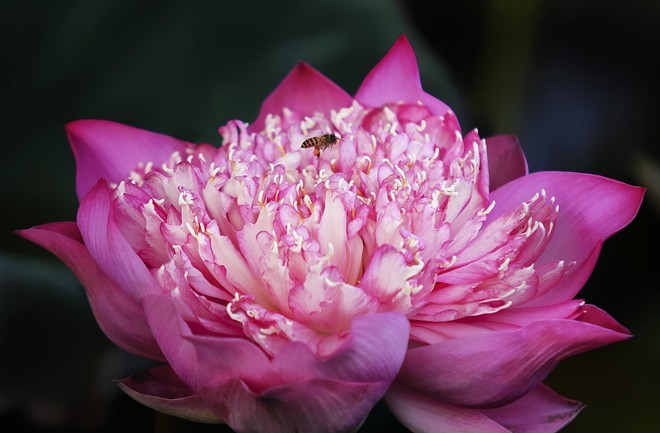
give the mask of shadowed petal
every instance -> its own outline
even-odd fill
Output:
[[[463,433],[510,433],[510,431],[483,414],[479,410],[456,406],[434,399],[420,392],[401,386],[395,383],[386,394],[385,401],[392,412],[401,423],[414,433],[435,433],[440,432]]]
[[[205,389],[200,392],[225,422],[237,432],[263,432],[280,433],[301,432],[332,433],[353,432],[364,420],[373,406],[383,393],[383,384],[375,383],[356,383],[317,379],[312,379],[307,381],[279,386],[260,393],[255,393],[244,383],[238,380],[231,380],[218,387]]]
[[[150,293],[158,293],[162,292],[144,263],[130,246],[119,230],[113,218],[113,211],[111,193],[105,180],[100,180],[88,194],[82,200],[78,213],[78,225],[86,246],[92,256],[101,269],[115,281],[125,293],[137,301],[143,296]]]
[[[389,103],[403,102],[415,104],[421,101],[435,114],[442,115],[450,110],[448,106],[422,90],[418,66],[414,52],[406,36],[402,34],[382,60],[371,70],[356,93],[355,98],[361,104],[367,107],[377,107]]]
[[[398,378],[398,382],[437,396],[448,403],[470,406],[479,406],[505,404],[518,398],[538,385],[559,361],[573,355],[631,337],[627,331],[611,319],[607,319],[597,312],[588,310],[580,320],[545,320],[530,324],[516,331],[487,332],[409,350]],[[593,318],[595,324],[588,321]]]
[[[559,430],[573,420],[584,407],[582,403],[564,398],[556,393],[546,386],[542,384],[518,400],[499,408],[480,410],[486,415],[512,431],[518,433],[551,433]]]
[[[349,107],[352,102],[351,96],[338,86],[306,63],[302,62],[295,67],[266,99],[261,107],[258,117],[249,128],[249,131],[258,131],[264,128],[264,122],[268,114],[279,114],[286,107],[302,117],[311,115],[315,112],[323,112],[328,113],[332,109],[337,110],[344,107]]]
[[[520,177],[525,176],[528,172],[528,166],[523,152],[517,137],[512,135],[502,135],[486,138],[490,190],[493,191],[506,183]]]
[[[44,225],[25,230],[18,231],[19,235],[39,245],[53,253],[73,271],[84,287],[95,317],[101,328],[108,338],[120,347],[129,352],[141,356],[158,360],[165,360],[153,337],[139,305],[119,288],[117,284],[104,273],[95,262],[83,244],[76,224],[72,222],[63,222]]]
[[[629,223],[637,213],[644,193],[644,189],[595,175],[564,172],[539,172],[513,180],[492,193],[491,198],[497,203],[489,217],[489,221],[493,221],[500,215],[527,200],[542,189],[546,190],[548,196],[555,196],[560,209],[553,237],[537,263],[541,264],[563,259],[567,264],[575,260],[576,266],[572,273],[568,273],[559,283],[545,294],[528,302],[527,305],[546,305],[563,302],[573,298],[582,287],[593,270],[602,242]]]
[[[117,382],[120,389],[137,401],[146,406],[164,413],[197,422],[210,423],[219,423],[223,422],[207,406],[196,393],[178,378],[169,365],[163,365],[140,372]]]
[[[76,189],[79,200],[103,177],[110,182],[118,182],[128,177],[130,173],[140,162],[145,163],[152,162],[159,167],[175,151],[182,152],[193,144],[164,135],[113,122],[101,120],[79,120],[65,124],[65,129],[76,159]]]
[[[223,382],[238,376],[255,382],[268,366],[268,360],[265,354],[254,344],[246,340],[237,338],[216,338],[205,336],[199,336],[192,342],[193,335],[187,324],[183,320],[172,300],[165,296],[146,296],[141,301],[150,326],[169,363],[180,378],[195,391],[212,382]]]

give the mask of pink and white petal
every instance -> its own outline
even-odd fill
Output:
[[[152,162],[159,167],[175,151],[183,152],[188,148],[192,148],[193,144],[164,135],[113,122],[101,120],[78,120],[69,123],[64,127],[76,159],[76,187],[78,198],[82,199],[87,192],[97,183],[99,179],[104,178],[110,182],[118,182],[128,177],[130,173],[140,163]]]
[[[196,391],[211,383],[222,383],[238,377],[252,383],[256,383],[268,368],[269,362],[265,354],[254,344],[242,338],[218,338],[210,336],[194,336],[189,326],[183,319],[174,301],[167,296],[152,295],[143,297],[141,303],[152,331],[168,362],[178,377],[192,389]]]
[[[297,285],[289,291],[287,308],[293,312],[292,318],[296,321],[311,327],[325,334],[331,334],[334,338],[350,328],[353,318],[359,315],[371,313],[378,311],[379,301],[353,285],[342,282],[339,270],[335,267],[326,268],[321,271],[319,266],[311,266],[303,284]]]
[[[436,344],[410,349],[407,354],[398,379],[403,384],[440,397],[447,402],[464,406],[479,407],[506,404],[520,397],[538,385],[560,360],[579,353],[629,338],[629,333],[623,332],[620,326],[602,327],[600,323],[606,323],[601,315],[591,314],[598,320],[595,325],[587,321],[591,319],[585,314],[584,320],[543,320],[513,331],[487,332],[446,341]]]
[[[406,36],[402,34],[382,60],[372,69],[364,80],[356,93],[355,98],[359,103],[367,107],[378,107],[390,103],[402,102],[415,104],[421,101],[436,115],[443,115],[450,110],[448,106],[422,90],[418,66],[415,54]]]
[[[406,317],[399,313],[392,312],[366,315],[356,317],[353,321],[350,333],[343,345],[332,355],[322,362],[316,359],[314,368],[321,377],[343,381],[358,382],[381,382],[389,385],[399,371],[408,347],[409,323]],[[297,369],[302,367],[296,365],[295,357],[287,356],[283,353],[281,359],[276,358],[277,365],[289,364]]]
[[[143,295],[159,293],[163,290],[158,286],[145,264],[123,236],[113,218],[113,209],[111,193],[105,180],[100,180],[83,199],[79,208],[77,220],[82,237],[89,252],[101,269],[116,282],[123,292],[137,302]]]
[[[329,113],[331,109],[337,110],[351,105],[352,99],[350,95],[326,77],[306,63],[302,62],[295,67],[266,99],[261,107],[258,117],[248,128],[250,132],[262,130],[267,114],[280,114],[283,108],[287,108],[301,116],[310,116],[315,112]]]
[[[524,154],[517,137],[512,135],[501,135],[486,138],[490,190],[492,191],[513,180],[528,174],[528,167]]]
[[[245,383],[238,380],[231,380],[218,387],[210,387],[199,391],[204,399],[227,424],[238,433],[251,432],[288,433],[292,432],[345,433],[354,432],[366,418],[369,412],[382,395],[381,385],[372,383],[348,383],[319,379],[313,379],[304,382],[282,385],[260,393],[253,392]]]
[[[510,431],[480,412],[479,410],[457,406],[443,402],[417,391],[395,383],[385,395],[384,400],[396,418],[405,426],[414,433],[432,433],[441,432],[464,433],[510,433]]]
[[[222,423],[221,419],[217,417],[211,409],[204,403],[200,397],[178,378],[169,365],[162,365],[135,374],[127,378],[117,381],[119,388],[141,404],[163,413],[183,418],[191,421],[205,423]]]
[[[216,400],[218,395],[234,399],[235,404],[221,406],[230,410],[235,418],[226,423],[241,432],[240,426],[247,431],[316,431],[329,432],[342,431],[351,432],[363,421],[374,404],[383,396],[398,372],[407,347],[408,333],[408,320],[397,312],[356,317],[348,338],[335,354],[323,361],[313,356],[305,346],[299,343],[293,343],[276,356],[272,362],[272,373],[282,384],[269,389],[260,394],[250,393],[245,384],[235,381],[217,392],[211,400]],[[250,419],[251,409],[259,413],[258,420]]]
[[[348,336],[335,353],[328,356],[322,361],[316,357],[301,343],[292,343],[275,356],[271,363],[263,351],[250,341],[243,339],[194,335],[190,328],[183,320],[174,302],[166,296],[148,296],[143,299],[142,303],[155,336],[170,364],[182,380],[196,390],[209,383],[219,383],[236,377],[257,388],[280,385],[287,382],[307,380],[318,377],[331,380],[358,382],[389,382],[396,376],[406,352],[409,327],[406,317],[397,313],[385,313],[356,317]]]
[[[573,298],[582,287],[593,270],[601,244],[607,238],[630,223],[639,209],[645,189],[595,175],[564,172],[539,172],[513,180],[492,193],[491,198],[497,202],[487,221],[493,221],[503,213],[514,208],[531,197],[542,189],[546,190],[548,196],[556,196],[556,202],[560,207],[559,215],[552,239],[537,262],[541,264],[563,259],[566,263],[576,261],[576,268],[570,272],[553,288],[544,295],[529,302],[528,305],[537,305],[559,303]]]
[[[347,219],[346,210],[339,195],[327,190],[325,197],[325,206],[317,230],[318,241],[320,246],[320,254],[329,256],[329,263],[338,267],[345,281],[348,276],[349,272],[348,266],[351,261],[347,253]]]
[[[358,286],[368,294],[379,299],[382,304],[393,309],[403,309],[411,306],[412,286],[406,281],[418,274],[424,264],[420,263],[410,266],[406,263],[404,255],[389,244],[384,244],[377,248],[370,260]]]
[[[567,399],[559,395],[546,386],[542,384],[519,399],[505,406],[491,409],[481,409],[482,413],[515,433],[553,433],[558,431],[573,420],[585,406],[580,402]]]
[[[150,325],[170,364],[177,375],[212,407],[217,415],[233,428],[239,431],[281,431],[317,431],[329,422],[331,431],[351,431],[364,419],[373,405],[385,392],[398,371],[407,347],[408,325],[404,316],[393,313],[356,318],[351,334],[337,352],[324,360],[317,359],[302,343],[292,343],[269,361],[265,354],[252,343],[242,339],[195,335],[181,317],[174,302],[166,296],[148,296],[141,300]],[[342,415],[332,417],[330,413]]]
[[[118,346],[131,353],[155,360],[165,360],[149,328],[140,306],[136,301],[122,291],[115,282],[100,269],[85,247],[75,222],[64,222],[44,225],[24,230],[18,231],[19,235],[50,251],[66,264],[78,278],[85,289],[96,320],[106,336]]]

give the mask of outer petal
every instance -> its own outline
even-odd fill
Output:
[[[266,98],[254,123],[249,127],[249,131],[258,131],[264,128],[264,122],[267,115],[280,113],[285,107],[295,112],[301,116],[311,115],[315,112],[323,112],[327,113],[332,109],[337,109],[350,106],[352,102],[351,96],[338,86],[306,63],[301,62],[292,70],[272,93]]]
[[[241,339],[193,335],[190,327],[182,321],[173,302],[165,296],[148,296],[142,300],[149,323],[167,358],[179,377],[201,396],[217,415],[238,431],[270,431],[275,432],[306,431],[351,431],[362,421],[375,402],[383,395],[398,371],[407,346],[408,323],[404,316],[392,313],[355,318],[349,339],[335,354],[323,361],[315,357],[300,343],[292,343],[270,361],[254,343]]]
[[[65,124],[65,129],[76,159],[77,172],[76,177],[76,188],[79,200],[103,177],[110,182],[117,182],[126,178],[130,173],[140,162],[145,163],[152,162],[158,166],[176,151],[184,152],[186,148],[194,146],[189,143],[164,135],[143,130],[113,122],[101,120],[79,120]]]
[[[536,261],[541,264],[556,260],[563,260],[568,263],[575,261],[576,265],[573,271],[564,277],[556,286],[540,297],[532,300],[526,305],[545,305],[563,302],[573,298],[582,287],[593,270],[602,242],[629,223],[637,213],[644,193],[644,189],[595,175],[563,172],[538,172],[516,179],[493,192],[490,197],[497,202],[489,217],[490,222],[500,215],[532,197],[536,193],[544,189],[549,196],[555,196],[560,209],[558,220],[553,237],[542,256]]]
[[[123,349],[134,354],[157,360],[165,360],[155,341],[140,307],[133,299],[125,294],[97,265],[83,244],[81,236],[75,223],[71,222],[44,225],[19,231],[19,235],[47,249],[63,261],[74,273],[84,286],[95,317],[101,328],[108,338]]]
[[[78,225],[86,246],[91,255],[102,270],[113,279],[124,292],[136,301],[146,294],[162,292],[144,263],[132,249],[121,233],[113,219],[113,211],[111,193],[105,180],[100,180],[92,190],[82,200],[78,213]]]
[[[128,378],[118,381],[118,386],[127,394],[137,401],[151,408],[161,412],[197,422],[212,423],[218,423],[222,422],[189,387],[178,378],[169,365],[164,365],[140,372]]]
[[[512,403],[498,408],[490,409],[473,409],[455,406],[436,400],[408,388],[400,387],[395,384],[387,394],[385,400],[396,417],[413,432],[420,433],[450,432],[467,433],[497,432],[536,433],[549,433],[558,431],[575,418],[584,406],[579,402],[562,398],[543,384]]]
[[[248,432],[300,432],[333,433],[352,432],[362,423],[377,400],[374,395],[382,395],[382,385],[375,383],[344,383],[337,381],[318,379],[271,388],[263,393],[254,393],[240,380],[232,380],[216,388],[203,391],[205,397],[233,429],[239,433]]]
[[[441,115],[450,110],[448,106],[422,90],[417,61],[413,50],[406,36],[402,34],[382,60],[372,69],[363,82],[355,95],[355,99],[366,107],[377,107],[389,103],[402,102],[415,104],[421,100],[434,114]]]
[[[559,430],[573,420],[584,407],[581,402],[565,399],[544,385],[539,385],[538,387],[518,400],[500,408],[481,410],[484,414],[516,433],[551,433]]]
[[[398,379],[400,383],[434,395],[446,402],[464,406],[486,407],[506,404],[520,397],[538,385],[559,361],[573,355],[628,338],[629,334],[611,318],[605,319],[602,313],[588,310],[580,320],[543,320],[513,331],[488,332],[442,342],[409,350]],[[603,328],[604,323],[612,326]]]
[[[395,384],[390,389],[385,397],[385,401],[392,412],[401,423],[414,433],[434,433],[441,432],[464,433],[510,433],[510,431],[477,410],[453,405],[434,399],[423,393]]]
[[[528,174],[528,169],[527,162],[517,137],[512,135],[502,135],[486,138],[490,190],[492,191],[513,180]]]

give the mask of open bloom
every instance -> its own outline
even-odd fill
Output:
[[[416,432],[458,431],[471,432],[555,432],[575,416],[582,404],[562,398],[540,383],[557,363],[568,356],[630,337],[628,331],[602,311],[574,297],[591,274],[603,241],[632,220],[641,202],[643,190],[594,175],[552,172],[527,174],[526,162],[515,137],[480,138],[476,129],[463,135],[455,115],[445,104],[422,91],[415,56],[406,38],[402,36],[352,97],[310,67],[300,63],[265,101],[254,124],[233,120],[220,128],[223,146],[198,145],[107,121],[81,120],[66,126],[77,161],[77,191],[81,202],[76,222],[49,224],[22,231],[21,235],[54,252],[77,274],[86,290],[94,313],[105,334],[124,350],[164,363],[120,382],[121,388],[138,401],[162,411],[195,420],[226,423],[238,432],[354,432],[382,396],[400,422]],[[314,137],[321,153],[300,145]]]

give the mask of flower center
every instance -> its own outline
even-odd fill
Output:
[[[485,143],[474,130],[463,137],[452,113],[437,117],[421,104],[394,104],[370,110],[356,104],[325,115],[302,116],[289,110],[267,116],[263,131],[250,131],[246,124],[235,120],[220,128],[224,143],[219,150],[203,144],[187,155],[175,154],[159,168],[150,163],[137,167],[128,180],[114,187],[115,205],[123,234],[150,268],[165,291],[184,299],[190,317],[211,332],[243,334],[273,354],[290,341],[302,341],[320,355],[331,353],[343,341],[356,315],[397,310],[416,322],[456,320],[471,315],[491,313],[506,308],[536,289],[545,273],[563,273],[564,263],[553,265],[540,274],[533,261],[548,240],[557,217],[553,198],[547,201],[544,193],[521,205],[520,209],[485,225],[495,202],[489,202]]]

